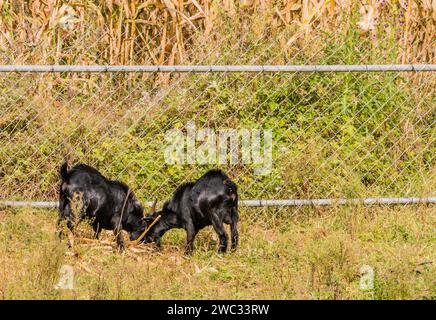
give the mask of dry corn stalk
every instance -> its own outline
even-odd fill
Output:
[[[416,0],[384,1],[366,0],[359,2],[344,0],[299,0],[275,1],[251,0],[247,1],[221,0],[217,1],[203,0],[110,0],[71,2],[55,0],[34,0],[23,2],[4,0],[0,2],[0,49],[6,53],[1,63],[59,63],[82,64],[102,63],[119,64],[187,64],[204,55],[203,47],[209,42],[224,44],[227,34],[221,29],[226,17],[230,17],[233,31],[241,30],[264,36],[263,41],[269,42],[262,29],[289,29],[289,41],[282,41],[283,50],[291,50],[297,40],[309,42],[321,32],[336,32],[353,14],[360,16],[359,29],[372,32],[368,35],[373,37],[384,30],[384,24],[389,24],[389,29],[403,44],[398,46],[400,62],[434,62],[435,50],[432,44],[435,38],[436,0]],[[244,32],[238,37],[236,32],[233,42],[245,36]],[[168,75],[161,81],[168,82]],[[274,14],[263,15],[266,11]],[[226,48],[223,44],[218,50]]]

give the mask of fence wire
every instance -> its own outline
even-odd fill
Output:
[[[156,80],[161,74],[93,72],[37,73],[26,71],[2,74],[0,82],[1,97],[0,148],[0,200],[53,201],[57,199],[59,167],[66,155],[72,164],[82,162],[97,167],[105,176],[126,182],[143,201],[167,199],[180,183],[197,179],[209,169],[219,167],[228,173],[239,186],[241,199],[279,200],[284,199],[334,199],[388,197],[434,197],[435,175],[435,72],[391,73],[375,72],[317,73],[315,69],[309,72],[268,72],[252,73],[236,72],[170,73],[165,83]],[[182,159],[168,160],[168,150],[183,150]],[[180,139],[175,142],[167,136],[176,129]],[[219,156],[222,140],[228,148],[223,157]],[[243,148],[248,134],[248,155]],[[269,131],[271,135],[271,149],[267,148]],[[253,147],[254,141],[260,141],[258,150]],[[194,136],[189,148],[190,133]]]
[[[386,65],[380,64],[378,65],[282,65],[120,65],[116,66],[104,65],[87,65],[83,66],[71,65],[0,65],[0,72],[147,72],[151,73],[156,72],[160,72],[164,73],[171,72],[187,72],[191,73],[198,72],[290,72],[395,72],[418,71],[436,71],[436,64],[394,64]]]
[[[257,14],[246,15],[248,8],[231,9],[216,2],[189,2],[174,3],[178,10],[161,6],[136,8],[128,18],[111,15],[120,4],[101,3],[102,10],[85,6],[55,4],[48,9],[42,4],[3,7],[13,19],[0,19],[0,201],[32,201],[56,203],[59,184],[58,170],[66,155],[71,164],[82,162],[94,166],[109,178],[125,181],[143,202],[167,199],[179,184],[198,178],[209,169],[219,167],[228,173],[238,185],[241,199],[271,201],[288,200],[312,204],[311,200],[346,199],[402,198],[407,199],[434,199],[436,182],[435,77],[433,29],[425,27],[424,19],[430,19],[429,7],[419,14],[412,8],[413,18],[402,28],[402,16],[390,15],[391,9],[382,3],[376,5],[376,10],[386,21],[364,30],[357,23],[361,17],[345,27],[343,9],[330,7],[329,11],[314,9],[311,24],[290,27],[300,16],[300,9],[289,9],[286,1],[270,12],[260,5]],[[171,147],[183,146],[183,161],[172,163],[166,156]],[[220,140],[226,140],[229,148],[220,159]],[[169,134],[176,131],[180,134],[177,143],[168,140]],[[420,30],[418,41],[413,35],[414,30]],[[260,149],[252,148],[256,141],[260,141]],[[194,134],[192,146],[188,131]],[[271,138],[270,150],[267,145],[269,134]]]

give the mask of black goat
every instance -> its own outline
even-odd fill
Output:
[[[237,224],[239,219],[238,210],[238,203],[237,186],[225,173],[220,170],[211,170],[194,183],[187,183],[178,187],[174,193],[172,199],[165,203],[162,210],[158,212],[153,212],[146,217],[149,224],[153,221],[160,215],[161,217],[150,229],[144,240],[145,243],[154,242],[160,247],[160,239],[164,233],[173,228],[182,228],[186,230],[187,236],[187,242],[186,253],[191,254],[193,250],[193,245],[194,239],[199,230],[211,224],[218,235],[220,240],[219,253],[223,253],[227,250],[228,236],[224,228],[223,222],[231,225],[231,243],[232,249],[236,249],[238,242],[238,237]]]
[[[126,230],[129,234],[131,240],[137,239],[145,229],[146,225],[146,221],[143,215],[143,208],[127,185],[121,182],[108,180],[98,171],[94,168],[84,164],[79,164],[68,170],[66,161],[61,167],[60,172],[61,180],[59,199],[59,211],[58,226],[65,220],[69,229],[73,231],[75,224],[75,219],[74,214],[80,215],[76,218],[78,223],[85,218],[92,220],[92,225],[97,239],[102,229],[114,230],[116,237],[118,248],[124,250],[124,242],[121,234],[121,230]],[[77,204],[77,213],[72,211]],[[77,198],[76,204],[72,199]]]

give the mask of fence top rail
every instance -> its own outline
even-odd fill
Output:
[[[436,64],[376,64],[372,65],[174,65],[170,66],[166,65],[0,65],[0,72],[37,72],[41,73],[62,72],[193,72],[197,73],[214,72],[401,72],[424,71],[436,71]]]

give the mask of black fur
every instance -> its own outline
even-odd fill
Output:
[[[231,237],[232,249],[236,249],[238,242],[238,237],[237,224],[239,219],[238,210],[238,203],[237,186],[225,173],[220,170],[211,170],[194,183],[187,183],[180,186],[176,189],[171,199],[165,203],[161,211],[149,215],[145,218],[150,224],[158,215],[162,215],[160,219],[150,230],[147,236],[145,237],[144,242],[155,242],[160,247],[160,239],[164,233],[173,228],[182,228],[186,230],[187,236],[187,242],[186,253],[191,254],[193,250],[193,245],[194,239],[199,230],[211,224],[218,235],[220,240],[219,253],[227,251],[228,236],[224,228],[223,223],[230,224],[231,228]]]
[[[97,239],[102,229],[113,230],[116,236],[117,244],[120,249],[125,248],[120,230],[126,230],[129,234],[131,240],[136,240],[145,229],[146,223],[143,216],[143,208],[136,198],[131,190],[124,183],[107,179],[94,168],[84,164],[79,164],[68,170],[68,166],[66,162],[60,168],[61,184],[59,198],[59,211],[58,226],[62,221],[66,220],[67,226],[71,231],[74,229],[74,220],[71,201],[76,193],[81,198],[82,206],[79,206],[79,210],[77,220],[80,221],[86,218],[90,218]]]

